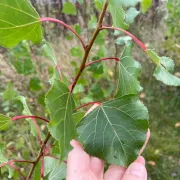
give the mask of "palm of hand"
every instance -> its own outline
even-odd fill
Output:
[[[71,144],[74,148],[69,154],[68,156],[67,171],[67,175],[66,180],[146,180],[147,178],[147,173],[145,167],[145,163],[144,158],[140,156],[135,162],[131,164],[129,168],[126,171],[126,168],[114,165],[110,165],[108,169],[104,175],[104,162],[98,158],[92,157],[85,152],[82,147],[80,143],[72,139]],[[132,170],[135,169],[136,171]]]

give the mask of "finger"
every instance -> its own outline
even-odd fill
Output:
[[[140,156],[137,160],[130,165],[124,174],[123,178],[121,179],[124,180],[147,180],[147,172],[145,166],[145,162],[143,158],[143,157]]]
[[[121,180],[126,170],[126,168],[121,166],[114,165],[110,165],[108,169],[105,174],[104,179],[105,180]]]
[[[73,140],[72,139],[71,144],[74,148],[68,155],[67,166],[67,180],[73,180],[78,179],[79,176],[89,170],[90,164],[90,157],[83,149],[79,142]]]
[[[143,146],[140,151],[140,154],[142,154],[149,140],[150,136],[150,129],[148,129],[148,131],[146,135],[146,140]]]
[[[104,161],[99,159],[100,158],[92,157],[91,158],[90,168],[91,170],[94,174],[99,180],[103,180],[104,168]]]

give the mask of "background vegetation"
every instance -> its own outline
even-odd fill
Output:
[[[150,113],[150,118],[151,138],[144,155],[147,161],[147,166],[150,180],[178,180],[180,176],[180,155],[179,151],[180,137],[180,89],[169,87],[157,82],[150,74],[152,74],[154,67],[142,53],[138,54],[135,47],[134,54],[137,60],[141,61],[144,69],[141,81],[144,88],[140,96],[142,100],[148,108]],[[23,107],[19,100],[14,98],[18,95],[25,95],[31,112],[36,115],[42,115],[43,111],[44,103],[43,99],[45,92],[49,86],[47,79],[52,73],[52,65],[42,52],[26,42],[23,42],[9,52],[0,47],[0,113],[4,114],[8,112],[10,116],[22,114]],[[150,47],[155,47],[160,55],[167,55],[174,59],[176,64],[176,76],[180,76],[180,36],[179,32],[180,26],[179,16],[180,12],[180,4],[179,0],[170,0],[167,2],[159,0],[154,0],[152,6],[147,12],[143,14],[143,10],[138,3],[133,10],[127,7],[125,11],[131,11],[129,17],[130,31],[137,36]],[[59,1],[53,0],[42,1],[38,0],[30,0],[42,17],[50,16],[60,19],[74,26],[77,32],[87,38],[96,24],[98,13],[97,8],[98,4],[93,5],[92,1],[80,1],[76,3],[76,9],[72,5],[71,13],[63,7],[64,2],[60,0]],[[113,93],[116,81],[116,63],[100,63],[89,68],[88,73],[81,78],[75,90],[76,94],[75,98],[84,97],[79,104],[85,103],[91,101],[96,101],[100,99],[108,99]],[[82,53],[78,43],[74,37],[62,27],[55,24],[46,23],[45,37],[50,41],[54,49],[59,63],[62,67],[63,72],[71,79],[73,74],[76,73],[76,68],[80,62]],[[20,121],[15,126],[11,126],[10,130],[6,131],[0,133],[0,144],[5,146],[7,156],[11,158],[31,157],[36,155],[36,151],[40,148],[35,138],[29,135],[29,123]],[[108,56],[119,55],[122,51],[124,43],[130,39],[121,34],[114,35],[105,31],[105,33],[101,33],[96,42],[96,44],[93,48],[94,53],[91,58],[95,60],[105,56],[107,54]],[[0,175],[1,179],[6,180],[8,176],[6,169],[0,169]],[[111,19],[107,14],[107,24],[111,24]],[[41,130],[46,131],[45,125],[41,125]],[[89,75],[93,75],[94,79],[90,79]],[[22,167],[22,170],[26,171],[26,167]],[[17,180],[19,176],[15,174]]]

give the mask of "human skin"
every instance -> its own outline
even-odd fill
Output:
[[[73,140],[69,143],[72,145],[73,149],[68,155],[67,166],[67,175],[66,180],[147,180],[147,172],[145,166],[145,161],[143,157],[139,156],[135,162],[134,162],[127,168],[121,166],[113,165],[113,164],[109,166],[108,170],[104,173],[104,161],[92,156],[88,155],[84,150],[82,146],[78,141],[74,140]],[[143,151],[149,139],[150,135],[150,131],[148,130],[147,134],[146,141],[140,153],[140,155]]]

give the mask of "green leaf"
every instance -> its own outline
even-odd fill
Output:
[[[116,44],[120,45],[129,44],[132,40],[133,39],[129,36],[122,36],[118,38],[117,38],[115,42]]]
[[[12,122],[10,117],[0,114],[0,130],[4,130],[8,129],[9,126]]]
[[[10,101],[14,99],[18,93],[17,92],[17,91],[13,89],[13,83],[11,82],[9,82],[7,88],[3,93],[3,99],[7,101],[7,100],[11,100]]]
[[[83,53],[80,47],[73,47],[70,51],[71,55],[75,57],[82,57]]]
[[[95,6],[99,11],[101,11],[103,7],[103,0],[94,0]]]
[[[154,72],[154,74],[153,74],[156,79],[163,82],[165,84],[171,86],[180,86],[180,78],[179,78],[175,76],[170,73],[171,72],[174,70],[174,64],[173,60],[169,59],[171,58],[165,57],[160,57],[152,50],[147,49],[149,50],[146,51],[149,56],[157,66]]]
[[[77,124],[82,120],[82,119],[85,115],[85,112],[79,111],[75,113],[73,113],[73,119],[76,125]]]
[[[25,41],[21,41],[23,42],[21,43],[17,46],[12,49],[11,50],[9,54],[10,61],[12,65],[13,65],[19,75],[20,74],[28,75],[34,73],[35,73],[35,68],[31,59],[30,50],[29,44]]]
[[[137,3],[141,1],[142,0],[112,0],[114,1],[118,1],[118,3],[122,5],[124,7],[130,7],[130,6],[134,7],[138,4]]]
[[[67,165],[64,163],[59,164],[55,169],[54,167],[54,170],[49,174],[48,179],[49,180],[62,180],[66,179],[66,177]]]
[[[43,40],[43,44],[44,43],[42,47],[42,52],[44,56],[51,60],[54,64],[55,65],[57,65],[57,60],[53,50],[50,44],[45,40]]]
[[[77,84],[74,89],[73,92],[74,94],[79,93],[81,93],[85,91],[85,89],[83,85],[81,84]]]
[[[168,72],[167,69],[166,69],[162,66],[157,66],[154,72],[154,74],[153,74],[156,79],[163,82],[165,84],[171,86],[180,86],[180,78],[177,77]]]
[[[75,5],[74,4],[70,2],[65,2],[67,3],[64,3],[62,12],[69,15],[77,15],[77,11]]]
[[[133,23],[135,18],[139,15],[140,11],[137,11],[137,9],[133,7],[132,7],[128,9],[126,13],[126,23],[128,24],[132,24]]]
[[[42,86],[41,81],[38,77],[34,77],[30,79],[29,86],[31,91],[38,91],[42,89]]]
[[[174,70],[174,61],[168,57],[161,57],[161,63],[169,72],[173,72]]]
[[[143,89],[142,88],[139,83],[138,79],[137,79],[141,72],[141,67],[140,63],[134,60],[132,56],[132,50],[133,44],[131,43],[127,45],[126,46],[122,55],[120,59],[119,68],[119,73],[118,88],[117,92],[116,97],[120,97],[126,95],[132,94],[136,94]]]
[[[81,29],[80,25],[76,23],[74,26],[75,31],[80,35],[81,33]]]
[[[97,25],[98,21],[97,23],[97,19],[95,15],[91,15],[91,17],[89,21],[88,22],[88,29],[95,29]]]
[[[8,159],[4,154],[2,147],[0,147],[0,165],[4,163],[8,162]],[[13,170],[11,167],[10,168],[8,164],[7,166],[5,166],[8,170],[9,173],[8,178],[12,178],[13,174]],[[1,114],[0,117],[1,119]]]
[[[25,115],[29,115],[32,116],[32,114],[27,104],[26,99],[24,96],[18,96],[16,99],[20,101],[22,103],[23,107],[23,112],[21,112]],[[31,134],[36,137],[38,136],[36,129],[36,127],[32,121],[32,120],[27,118],[27,120],[29,123],[31,131]]]
[[[105,39],[107,35],[107,31],[101,31],[98,35],[95,40],[95,43],[98,45],[103,45],[103,47],[105,43]]]
[[[142,0],[141,3],[141,10],[144,14],[152,5],[152,0]]]
[[[125,11],[123,9],[121,5],[118,1],[110,0],[109,5],[109,11],[112,17],[113,22],[113,26],[121,28],[126,29],[129,27],[128,24],[127,24],[124,22],[126,17]]]
[[[25,40],[30,40],[35,43],[39,44],[41,42],[42,38],[42,34],[40,18],[38,14],[32,6],[28,0],[20,0],[16,1],[8,0],[1,0],[0,5],[0,32],[1,36],[0,37],[0,45],[4,46],[5,47],[10,48],[18,44],[20,41]]]
[[[76,135],[75,124],[73,119],[72,114],[75,108],[75,105],[74,100],[72,95],[69,91],[69,88],[62,82],[58,80],[54,80],[54,83],[52,87],[48,93],[47,93],[45,101],[46,105],[49,110],[51,119],[48,127],[51,134],[55,139],[59,141],[60,151],[60,160],[62,160],[67,154],[71,148],[70,144],[69,143]]]
[[[78,126],[79,140],[83,143],[86,150],[88,154],[98,157],[104,160],[110,164],[114,164],[126,167],[131,163],[138,157],[140,149],[141,149],[145,141],[148,128],[148,112],[146,107],[138,100],[138,96],[133,95],[129,96],[126,96],[104,103],[85,116]]]

